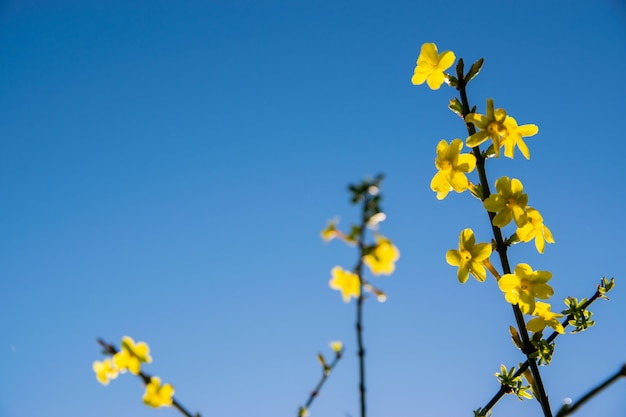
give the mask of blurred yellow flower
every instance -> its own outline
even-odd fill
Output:
[[[532,318],[527,324],[527,329],[533,332],[538,332],[543,331],[546,326],[550,327],[560,334],[564,334],[565,332],[563,326],[557,319],[563,317],[563,314],[554,313],[550,311],[550,304],[542,302],[537,302],[534,311],[532,315],[537,317]]]
[[[437,199],[441,200],[446,197],[450,190],[454,190],[459,193],[465,190],[469,187],[469,182],[465,174],[473,171],[476,165],[476,158],[471,154],[459,154],[464,144],[460,139],[453,139],[448,146],[448,142],[442,139],[437,146],[435,164],[438,171],[431,181],[431,189],[437,193]]]
[[[394,246],[390,240],[382,236],[378,235],[376,237],[377,244],[371,251],[371,252],[363,256],[363,261],[370,269],[374,275],[390,275],[395,269],[395,263],[399,258],[399,250]]]
[[[341,352],[342,348],[343,350],[343,345],[342,341],[333,341],[329,343],[329,345],[334,352],[337,353]]]
[[[446,260],[450,265],[459,267],[457,274],[459,282],[466,283],[470,272],[478,281],[483,282],[486,278],[486,270],[482,262],[486,260],[490,257],[492,251],[492,247],[490,243],[483,243],[475,244],[475,237],[472,229],[466,228],[461,232],[459,240],[459,250],[453,249],[447,251],[446,256]]]
[[[107,358],[102,361],[94,361],[92,367],[96,375],[97,380],[104,385],[108,385],[109,381],[115,379],[118,375],[119,371],[110,358]]]
[[[439,89],[446,79],[444,71],[452,66],[456,58],[454,53],[450,51],[446,51],[439,54],[435,43],[424,43],[421,48],[421,51],[417,61],[417,65],[411,80],[414,85],[418,85],[423,84],[425,80],[429,87],[434,90]]]
[[[135,343],[133,339],[128,336],[122,337],[121,350],[113,356],[113,361],[116,367],[122,372],[127,370],[133,374],[137,375],[140,371],[141,363],[151,363],[151,358],[149,354],[149,348],[147,344],[143,342]]]
[[[513,274],[504,274],[498,282],[499,288],[504,293],[506,301],[512,304],[518,304],[522,312],[526,314],[530,314],[536,310],[535,298],[546,299],[553,295],[554,291],[547,283],[553,275],[548,271],[533,271],[529,264],[517,264]]]
[[[551,243],[555,242],[552,234],[549,228],[546,227],[543,223],[543,218],[539,212],[539,211],[531,207],[526,207],[526,221],[522,226],[517,228],[516,234],[519,239],[524,242],[528,242],[534,238],[535,240],[535,245],[538,252],[544,254],[545,242]]]
[[[173,401],[174,388],[169,384],[161,385],[161,381],[159,377],[150,377],[150,383],[146,385],[146,389],[143,400],[146,405],[157,408],[157,407],[170,406],[172,405]]]
[[[337,222],[336,220],[331,220],[326,227],[326,228],[321,231],[321,237],[327,242],[337,237],[338,236],[338,232],[336,228]]]
[[[501,227],[507,226],[513,219],[518,226],[522,226],[527,219],[524,215],[528,200],[528,195],[523,192],[523,185],[518,179],[506,177],[501,177],[496,182],[496,186],[497,194],[491,194],[488,198],[484,200],[484,207],[490,212],[497,213],[492,222],[494,226]]]
[[[336,266],[331,270],[332,277],[329,283],[330,288],[341,291],[343,300],[346,303],[350,301],[351,297],[358,298],[360,295],[360,290],[361,284],[358,275],[345,270],[338,266]]]

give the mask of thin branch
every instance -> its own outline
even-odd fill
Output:
[[[323,371],[322,376],[307,400],[304,406],[300,410],[298,417],[300,417],[303,415],[302,410],[306,410],[310,409],[310,407],[314,400],[318,396],[321,389],[326,381],[341,358],[343,353],[343,349],[335,352],[335,356],[332,362],[328,365],[323,364]]]

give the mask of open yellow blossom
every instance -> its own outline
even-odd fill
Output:
[[[522,137],[528,137],[533,136],[538,133],[538,127],[533,124],[529,124],[518,126],[517,122],[512,116],[506,116],[504,123],[506,130],[506,134],[501,141],[501,146],[504,146],[504,155],[509,158],[513,158],[515,145],[517,146],[524,157],[528,160],[530,159],[530,153],[528,148]]]
[[[436,150],[437,156],[435,160],[435,164],[438,170],[431,182],[431,189],[437,193],[437,199],[441,200],[446,197],[450,190],[454,190],[459,193],[465,191],[469,186],[469,182],[465,174],[473,171],[476,165],[476,158],[471,154],[459,154],[464,144],[460,139],[453,139],[448,146],[448,142],[442,139],[438,144]]]
[[[474,147],[478,146],[490,138],[492,139],[495,154],[499,158],[499,150],[501,146],[501,138],[507,134],[507,129],[505,123],[507,116],[506,111],[501,108],[494,109],[494,104],[493,99],[488,98],[487,101],[486,115],[475,113],[468,114],[465,118],[466,123],[470,123],[480,130],[466,139],[466,142],[468,147]]]
[[[122,339],[121,350],[113,356],[113,361],[116,367],[120,369],[123,373],[127,370],[136,376],[140,371],[141,363],[151,363],[151,358],[149,354],[149,348],[147,344],[143,342],[135,343],[133,339],[125,335]]]
[[[492,222],[494,226],[501,227],[507,226],[513,219],[518,226],[522,226],[526,220],[525,211],[528,201],[528,195],[523,192],[523,185],[518,179],[506,177],[501,177],[496,182],[496,186],[497,194],[491,194],[484,202],[484,207],[490,212],[497,213]]]
[[[472,229],[468,228],[461,231],[459,242],[459,250],[453,249],[447,251],[446,256],[446,260],[450,265],[459,267],[457,274],[459,282],[466,283],[470,272],[478,281],[483,282],[486,278],[486,270],[482,262],[489,258],[492,251],[491,243],[483,243],[475,244],[475,237]]]
[[[545,242],[551,243],[555,242],[551,231],[543,223],[543,218],[539,212],[539,211],[531,207],[526,207],[526,221],[522,226],[517,228],[517,237],[524,242],[528,242],[534,238],[535,240],[535,245],[538,252],[544,254]]]
[[[146,385],[146,390],[143,399],[144,403],[147,405],[155,408],[172,406],[173,400],[174,388],[169,384],[161,385],[161,381],[159,377],[150,377],[150,383]]]
[[[108,385],[109,381],[115,379],[118,375],[119,371],[110,358],[106,358],[105,360],[101,361],[94,361],[92,366],[95,373],[96,373],[96,377],[99,382],[104,385]]]
[[[346,303],[350,301],[351,297],[358,298],[360,295],[360,289],[361,285],[359,277],[355,274],[340,267],[337,266],[332,269],[331,273],[332,277],[329,283],[330,288],[341,291],[343,300]]]
[[[518,264],[515,269],[513,274],[504,274],[498,282],[499,288],[504,293],[506,301],[512,304],[518,304],[522,312],[526,314],[530,314],[535,311],[535,298],[546,299],[553,295],[554,291],[547,283],[553,275],[548,271],[533,271],[529,264]]]
[[[374,275],[390,275],[395,269],[395,263],[399,258],[399,252],[396,246],[394,246],[390,240],[382,236],[378,235],[376,237],[377,244],[367,255],[363,256],[363,261],[370,269]]]
[[[438,90],[445,81],[446,77],[444,71],[453,65],[456,58],[454,53],[449,50],[438,54],[437,46],[433,43],[424,43],[421,48],[421,51],[417,61],[417,65],[411,80],[414,85],[418,85],[423,84],[425,80],[429,87],[434,90]]]
[[[563,314],[554,313],[550,311],[550,304],[542,302],[537,302],[534,311],[532,315],[537,317],[532,318],[527,324],[527,329],[533,332],[538,332],[543,331],[546,326],[550,327],[560,334],[564,334],[565,332],[563,326],[557,319],[563,317]]]

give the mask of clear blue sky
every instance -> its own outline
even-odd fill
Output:
[[[313,416],[358,415],[354,303],[347,305],[327,285],[333,265],[353,266],[356,254],[339,243],[324,244],[318,235],[328,219],[338,215],[345,226],[356,218],[356,209],[348,205],[347,184],[383,171],[383,205],[389,218],[380,228],[402,251],[395,275],[375,279],[388,294],[388,303],[366,303],[365,332],[370,416],[466,415],[489,400],[499,387],[493,375],[502,363],[513,366],[523,359],[506,332],[514,317],[493,279],[460,285],[444,258],[463,228],[472,227],[483,241],[490,239],[488,220],[477,201],[463,193],[438,202],[429,187],[437,141],[465,136],[464,125],[445,107],[456,91],[446,87],[436,91],[409,83],[421,44],[430,41],[470,62],[485,57],[484,71],[469,88],[470,101],[482,110],[488,96],[522,123],[537,123],[540,134],[527,140],[533,158],[495,161],[488,166],[492,184],[500,174],[519,178],[557,240],[541,257],[530,244],[513,247],[510,260],[553,272],[554,310],[565,296],[590,297],[602,275],[619,280],[610,302],[593,305],[598,325],[583,334],[559,337],[553,364],[542,371],[554,410],[565,397],[577,398],[626,362],[624,327],[626,308],[623,242],[626,231],[623,133],[626,62],[626,6],[623,0],[502,2],[336,1],[69,1],[7,0],[0,2],[0,314],[0,417],[176,416],[175,409],[152,410],[142,404],[140,380],[125,374],[104,388],[96,382],[90,363],[102,357],[94,340],[99,336],[117,344],[124,334],[150,343],[154,362],[145,369],[174,384],[179,401],[205,416],[294,416],[319,377],[318,350],[330,354],[327,341],[343,339],[347,353],[311,410]],[[622,416],[626,407],[626,381],[620,381],[576,416]],[[541,415],[537,403],[505,397],[494,415]]]

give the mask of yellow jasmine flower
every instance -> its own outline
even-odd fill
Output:
[[[468,147],[474,147],[478,146],[490,138],[492,139],[495,155],[499,158],[499,151],[501,144],[501,138],[507,134],[507,129],[505,123],[507,115],[505,109],[499,108],[494,110],[494,104],[493,99],[487,99],[486,115],[475,113],[468,114],[465,118],[466,123],[471,123],[480,130],[466,139],[466,142]]]
[[[108,385],[109,381],[115,379],[118,375],[119,371],[110,358],[106,358],[105,360],[101,361],[94,361],[92,367],[96,375],[97,380],[104,385]]]
[[[433,43],[423,43],[420,54],[417,60],[417,65],[411,80],[414,85],[418,85],[423,84],[425,80],[429,87],[433,90],[439,89],[446,79],[445,70],[452,66],[456,58],[454,53],[450,51],[446,51],[438,54],[437,46]]]
[[[174,388],[169,384],[161,385],[161,381],[159,377],[150,377],[150,383],[146,385],[146,390],[143,399],[144,403],[149,406],[154,407],[172,406],[173,400]]]
[[[151,358],[149,354],[149,348],[147,344],[143,342],[135,343],[132,338],[125,336],[122,339],[121,350],[113,356],[113,361],[116,367],[117,367],[123,372],[127,370],[136,376],[140,371],[140,363],[151,363]]]
[[[399,258],[399,251],[392,243],[392,242],[383,236],[377,235],[376,237],[377,245],[367,255],[363,256],[363,261],[370,269],[374,275],[390,275],[395,269],[395,263]]]
[[[501,177],[496,182],[496,186],[497,194],[491,194],[484,202],[484,207],[490,212],[497,213],[492,222],[494,226],[501,227],[507,226],[513,219],[518,226],[522,226],[526,220],[525,213],[525,209],[528,202],[528,198],[527,194],[523,193],[523,184],[517,179],[513,178],[512,180],[508,177]]]
[[[492,247],[490,243],[483,243],[475,244],[475,237],[472,229],[466,228],[461,232],[459,242],[459,250],[453,249],[447,251],[446,256],[446,260],[450,265],[459,267],[457,275],[460,283],[466,283],[470,272],[478,281],[483,282],[486,278],[486,270],[482,262],[489,258],[492,251]]]
[[[551,231],[543,223],[543,219],[539,211],[531,207],[526,207],[526,221],[522,226],[517,228],[517,237],[524,242],[528,242],[534,238],[535,240],[535,246],[539,253],[544,253],[545,242],[551,243],[555,242]]]
[[[329,345],[334,352],[337,353],[341,352],[342,348],[343,350],[343,345],[342,341],[333,341],[329,343]]]
[[[360,289],[361,285],[359,276],[349,271],[347,271],[336,265],[331,271],[332,277],[329,283],[330,288],[341,291],[343,300],[346,303],[350,301],[351,297],[358,298],[360,295]]]
[[[442,139],[438,144],[436,150],[437,155],[435,162],[438,171],[431,181],[431,189],[437,193],[437,199],[441,199],[445,198],[450,190],[454,190],[459,193],[465,190],[469,187],[469,182],[465,174],[474,170],[476,163],[476,158],[471,154],[465,154],[459,155],[464,143],[459,139],[453,139],[448,146],[448,142]]]
[[[550,304],[542,302],[537,302],[532,316],[537,316],[527,322],[527,329],[533,332],[538,332],[543,331],[546,326],[553,328],[556,331],[561,334],[565,333],[563,326],[557,319],[563,317],[563,314],[554,313],[550,311]]]
[[[504,146],[504,155],[509,158],[513,158],[515,145],[517,146],[524,157],[528,160],[530,159],[530,152],[522,137],[528,137],[533,136],[538,133],[538,127],[533,124],[528,124],[519,126],[514,118],[510,116],[506,116],[504,123],[506,130],[506,134],[501,141],[501,146]]]
[[[330,222],[329,220],[327,227],[321,231],[321,237],[327,242],[337,237],[338,235],[338,230],[336,229],[337,221],[335,220],[331,220]]]
[[[535,311],[535,298],[546,299],[553,295],[554,291],[547,283],[553,275],[548,271],[533,271],[531,267],[527,264],[518,264],[515,269],[513,274],[506,274],[502,276],[498,282],[500,290],[504,292],[506,301],[512,304],[518,304],[522,312],[526,314],[530,314]]]

